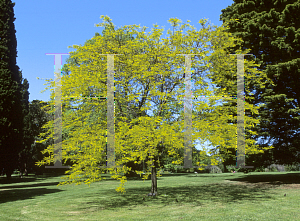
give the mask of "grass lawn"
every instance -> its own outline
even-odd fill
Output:
[[[13,177],[9,184],[4,177],[0,178],[0,221],[17,220],[134,220],[243,220],[300,220],[300,172],[274,172],[264,173],[254,172],[249,174],[238,173],[204,174],[165,174],[158,179],[158,194],[157,198],[146,197],[144,202],[143,197],[150,192],[151,181],[130,180],[125,184],[126,194],[116,193],[115,188],[119,186],[119,181],[110,179],[89,185],[69,185],[56,187],[61,178],[57,177],[30,176],[24,179]]]

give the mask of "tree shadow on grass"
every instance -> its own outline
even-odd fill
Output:
[[[174,174],[162,174],[162,176],[157,178],[157,180],[160,180],[165,177],[170,177],[187,176],[192,175],[192,173],[180,173],[176,174],[176,173]],[[129,180],[140,181],[144,181],[143,179],[143,175],[139,176],[141,175],[136,174],[135,175],[129,176],[128,175],[126,179]],[[106,175],[106,179],[107,181],[116,180],[112,178],[111,177]],[[151,180],[151,174],[150,174],[146,180]],[[122,175],[123,177],[123,174]]]
[[[171,173],[167,174],[162,174],[162,177],[166,177],[181,176],[188,176],[194,173],[175,173],[169,174]]]
[[[9,179],[8,179],[5,177],[0,177],[0,183],[1,185],[4,184],[22,183],[25,182],[34,182],[38,180],[39,179],[35,176],[25,176],[22,178],[18,177],[20,176],[15,177],[17,176],[13,176]]]
[[[208,173],[200,173],[194,174],[190,173],[188,177],[224,177],[233,176],[233,174],[227,173],[216,173],[214,174],[210,173],[212,174]]]
[[[264,183],[268,185],[273,185],[292,184],[300,184],[300,172],[288,173],[285,174],[279,173],[269,174],[271,173],[266,174],[262,173],[262,174],[255,174],[246,175],[241,177],[226,179],[229,180],[234,181],[243,182],[247,184],[251,183],[253,184],[260,183]]]
[[[13,176],[9,179],[8,180],[6,176],[0,177],[0,184],[8,184],[19,183],[30,182],[34,182],[47,179],[50,178],[54,178],[59,177],[66,174],[62,173],[55,173],[57,174],[52,173],[54,174],[44,175],[33,175],[23,176],[22,178],[18,176]]]
[[[91,200],[83,205],[81,205],[81,210],[87,210],[92,207],[99,210],[112,210],[127,207],[134,207],[140,205],[161,205],[161,207],[169,205],[177,205],[187,204],[193,206],[204,206],[208,202],[214,202],[223,204],[230,203],[242,203],[245,201],[257,202],[263,200],[271,200],[275,198],[268,188],[263,187],[261,188],[254,188],[226,183],[213,183],[213,184],[181,186],[175,187],[158,187],[158,197],[149,197],[144,194],[149,192],[149,187],[141,188],[126,188],[126,193],[122,195],[112,191],[102,191],[89,196]],[[146,200],[142,200],[144,196]],[[104,200],[103,196],[106,196]]]
[[[26,176],[22,178],[18,177],[12,177],[9,181],[6,177],[0,178],[0,204],[3,203],[19,200],[33,199],[34,197],[57,192],[61,191],[63,190],[55,189],[51,189],[51,186],[56,186],[60,182],[54,182],[50,180],[43,182],[46,178],[47,177]],[[47,188],[39,188],[41,187],[49,187]]]
[[[0,178],[0,191],[1,189],[20,188],[30,187],[49,186],[58,185],[59,182],[51,182],[47,176],[37,176],[33,175],[31,176],[24,176],[23,178],[17,177],[16,176],[11,178],[12,179],[7,179],[6,177],[2,178]]]
[[[30,184],[26,183],[18,185],[1,185],[0,187],[0,191],[6,189],[13,189],[24,188],[29,187],[27,188],[33,187],[50,186],[56,186],[60,183],[58,182],[47,182],[43,183],[36,183]]]
[[[6,188],[8,189],[0,189],[0,204],[8,202],[11,202],[19,200],[23,200],[32,199],[36,197],[37,196],[42,196],[42,195],[54,193],[64,191],[59,189],[41,188],[25,188],[19,189],[9,188],[11,189]]]

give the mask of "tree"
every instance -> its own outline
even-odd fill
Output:
[[[34,100],[29,103],[29,110],[25,117],[26,126],[25,129],[25,148],[19,153],[20,157],[19,156],[20,170],[22,176],[25,171],[25,175],[33,171],[37,174],[41,174],[42,170],[35,165],[36,162],[42,160],[43,156],[41,153],[50,143],[43,144],[39,143],[35,143],[40,139],[38,136],[43,133],[48,131],[42,127],[54,117],[47,113],[47,106],[48,102],[38,100]]]
[[[29,157],[28,152],[28,150],[33,142],[32,136],[31,135],[31,131],[30,124],[31,124],[29,116],[29,91],[28,93],[29,85],[27,79],[23,79],[22,77],[22,73],[20,71],[20,78],[22,78],[22,82],[21,87],[22,101],[22,109],[24,118],[23,131],[23,143],[21,152],[19,152],[19,168],[21,175],[21,177],[25,171],[25,175],[28,175],[28,165],[27,158]]]
[[[63,141],[63,160],[69,160],[73,163],[65,178],[68,180],[59,184],[76,183],[89,183],[102,180],[101,174],[106,170],[110,171],[114,178],[120,180],[121,186],[115,190],[124,192],[125,174],[132,169],[125,164],[132,161],[136,164],[146,161],[146,171],[142,178],[146,180],[151,173],[151,195],[157,195],[157,177],[161,175],[157,169],[162,167],[161,159],[162,153],[167,153],[169,157],[174,157],[173,164],[179,165],[183,162],[184,134],[183,110],[184,84],[184,66],[185,58],[177,54],[197,54],[194,58],[192,65],[193,72],[191,77],[195,82],[194,95],[211,95],[204,80],[204,71],[211,71],[217,81],[224,81],[224,75],[233,74],[226,69],[236,66],[234,59],[229,59],[224,50],[225,46],[234,46],[236,40],[223,31],[224,27],[212,29],[203,18],[199,22],[203,27],[198,31],[186,22],[175,31],[175,27],[179,26],[180,20],[172,17],[169,21],[174,28],[172,33],[168,30],[169,38],[161,39],[162,31],[156,24],[149,35],[145,33],[146,28],[135,25],[131,25],[116,29],[108,16],[101,16],[105,21],[99,25],[107,28],[104,36],[99,35],[93,38],[93,43],[82,46],[74,45],[75,52],[71,52],[71,59],[75,60],[77,64],[67,64],[70,75],[62,77],[62,97],[86,95],[91,87],[95,89],[95,96],[106,97],[107,62],[106,57],[98,54],[123,54],[123,56],[115,56],[115,78],[116,91],[115,96],[115,161],[117,168],[99,168],[105,156],[105,137],[107,125],[105,112],[106,108],[106,102],[92,103],[78,103],[77,110],[73,112],[63,112],[63,126],[68,130],[68,139]],[[227,126],[229,119],[233,119],[229,111],[223,111],[223,116],[219,117],[220,108],[209,106],[204,102],[200,102],[195,105],[193,124],[195,130],[193,134],[193,142],[200,137],[204,140],[209,140],[217,144],[224,143],[222,135],[227,133],[226,129],[233,131],[235,125]],[[42,153],[50,154],[37,165],[49,164],[53,162],[53,144]],[[260,152],[250,139],[246,139],[247,152],[253,153]],[[115,37],[127,33],[135,37],[121,43]],[[53,128],[50,122],[47,126],[49,135],[42,142],[53,139]],[[252,125],[259,121],[248,116],[248,130],[250,134]],[[249,62],[244,65],[250,71],[259,72],[253,68],[254,63]],[[228,90],[234,91],[234,83],[228,81]],[[257,108],[247,103],[247,108],[254,112]],[[65,106],[71,108],[71,100],[66,100]],[[215,95],[225,95],[218,88]],[[54,87],[54,82],[50,81],[48,88]],[[236,53],[248,53],[239,49]],[[259,83],[258,79],[253,78],[252,82]],[[97,112],[97,118],[89,119],[96,115],[92,111]],[[212,164],[216,163],[216,159],[211,159]],[[204,113],[205,108],[212,113]],[[206,119],[204,115],[209,116],[213,119]],[[186,35],[182,31],[188,28]],[[134,171],[141,175],[143,171]],[[212,55],[206,56],[213,49]],[[199,167],[201,162],[196,162]]]
[[[0,166],[5,168],[7,178],[10,178],[13,172],[17,167],[19,151],[23,149],[23,136],[24,114],[22,110],[22,102],[24,97],[22,97],[22,75],[16,63],[17,51],[16,49],[17,45],[14,23],[14,9],[13,11],[14,4],[9,0],[1,0],[0,3],[1,12],[0,19],[0,57],[1,55],[0,64],[0,119]]]
[[[261,137],[264,137],[259,142],[261,146],[270,145],[273,143],[274,149],[265,153],[271,156],[272,160],[281,163],[289,164],[293,162],[300,162],[299,147],[300,135],[299,131],[300,119],[299,101],[300,91],[297,82],[299,78],[300,62],[299,54],[300,48],[300,22],[297,14],[300,8],[300,4],[299,0],[290,0],[286,1],[276,0],[248,0],[244,1],[240,0],[234,0],[233,4],[222,10],[221,19],[224,22],[228,22],[228,31],[237,37],[243,38],[242,48],[246,48],[251,49],[250,53],[255,54],[255,59],[251,56],[247,56],[247,60],[254,60],[261,65],[258,69],[267,73],[267,75],[274,83],[274,85],[268,83],[264,89],[255,84],[250,85],[250,91],[254,93],[255,98],[250,102],[255,105],[263,104],[260,108],[258,114],[249,113],[247,114],[260,118],[260,124],[256,124],[254,131],[258,133],[252,137],[257,140]],[[234,46],[231,51],[235,50]]]
[[[118,42],[119,46],[125,45],[127,40],[133,40],[134,38],[133,36],[126,31],[123,34],[121,31],[121,33],[113,37]],[[88,86],[86,91],[84,92],[84,96],[88,96],[86,97],[93,96],[91,97],[96,96],[97,92],[98,89],[92,86]],[[126,163],[125,164],[125,165],[130,167],[134,170],[142,167],[143,165],[142,163],[138,165],[133,162],[135,161],[130,161]],[[105,27],[103,31],[102,30],[102,35],[106,37],[108,30],[113,30],[115,29],[113,24],[109,23],[110,25]],[[75,56],[67,58],[67,63],[72,65],[76,65],[79,66],[79,65]],[[135,109],[129,109],[127,113],[128,113],[129,121],[134,118],[137,114]],[[85,42],[85,45],[92,45],[96,42],[95,38],[100,35],[98,32],[96,32],[94,38],[90,39]],[[62,67],[63,76],[70,75],[70,70],[66,64]],[[94,100],[82,100],[81,102],[82,106],[84,102],[86,105],[87,103],[96,102],[98,102]],[[127,177],[136,176],[136,175],[133,171],[129,171],[126,175]],[[125,103],[122,107],[126,107],[129,103]],[[67,111],[67,106],[63,104],[63,106]],[[105,110],[102,110],[101,113],[105,113]],[[82,63],[87,64],[86,60]],[[67,134],[65,129],[65,133],[62,134],[66,135]],[[98,113],[93,111],[92,114]],[[118,69],[119,73],[122,70]],[[103,81],[102,83],[106,83],[106,80],[105,82]],[[120,88],[116,89],[120,91]],[[63,139],[66,139],[64,135]],[[77,108],[73,108],[71,109],[75,109]],[[110,36],[107,37],[110,38]]]

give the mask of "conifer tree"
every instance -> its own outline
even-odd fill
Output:
[[[23,140],[22,149],[19,153],[19,170],[22,176],[24,172],[27,176],[29,171],[28,165],[29,167],[28,159],[31,157],[30,154],[31,145],[34,143],[34,139],[31,134],[31,132],[32,132],[30,127],[31,123],[30,119],[29,98],[29,93],[28,91],[29,87],[29,83],[27,79],[22,78],[22,73],[20,71],[20,76],[22,79],[21,90],[22,99],[21,102],[23,114]]]
[[[23,149],[23,141],[24,113],[22,109],[23,102],[22,87],[22,75],[16,63],[17,51],[17,42],[15,32],[16,34],[14,23],[14,9],[13,11],[14,4],[9,0],[0,0],[0,9],[1,7],[0,21],[0,97],[0,166],[5,168],[5,173],[9,179],[15,168],[17,168],[19,152]]]
[[[300,74],[300,22],[299,18],[300,4],[300,0],[234,0],[233,4],[222,10],[221,19],[224,22],[228,22],[229,32],[243,40],[241,44],[242,48],[246,49],[250,49],[250,53],[256,56],[246,56],[246,60],[255,60],[260,66],[258,69],[265,72],[270,79],[274,82],[274,85],[268,83],[264,89],[255,84],[250,84],[250,90],[254,95],[255,99],[251,100],[251,104],[260,105],[259,114],[247,113],[246,114],[261,118],[260,123],[254,127],[257,134],[253,136],[258,142],[258,138],[263,137],[259,144],[263,146],[273,145],[275,148],[266,152],[264,159],[271,159],[280,163],[290,164],[293,162],[300,162],[300,151],[299,147],[300,141],[300,112],[299,105],[300,89],[298,85]],[[230,52],[235,51],[236,47],[232,47]]]

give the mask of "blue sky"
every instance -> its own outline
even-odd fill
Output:
[[[46,101],[49,100],[50,92],[39,93],[45,88],[44,80],[37,80],[37,77],[42,78],[54,78],[54,56],[46,55],[44,53],[67,53],[73,50],[72,48],[68,49],[68,46],[83,44],[87,40],[92,38],[97,31],[101,34],[103,27],[96,27],[94,25],[102,22],[100,15],[108,15],[117,27],[134,24],[149,27],[148,32],[156,23],[160,26],[165,26],[165,33],[171,27],[167,20],[172,17],[176,17],[184,21],[188,20],[197,28],[201,28],[197,22],[202,18],[210,19],[211,23],[218,26],[223,23],[219,20],[221,10],[232,4],[234,0],[219,0],[203,1],[187,0],[183,1],[175,0],[152,1],[130,0],[126,1],[122,0],[103,1],[99,0],[90,0],[86,1],[72,0],[55,0],[47,1],[43,0],[39,1],[33,0],[15,0],[15,23],[18,55],[17,62],[24,76],[29,82],[30,101],[37,99]],[[63,56],[63,61],[69,56]]]
[[[72,48],[68,49],[68,46],[83,44],[87,40],[92,38],[96,32],[102,34],[103,27],[96,27],[94,25],[102,22],[100,15],[107,15],[111,18],[113,23],[118,27],[135,24],[148,27],[147,31],[151,31],[153,24],[166,27],[163,36],[171,26],[166,20],[176,17],[180,19],[185,23],[188,19],[198,30],[200,27],[198,21],[203,18],[207,18],[213,25],[222,25],[220,18],[221,10],[232,4],[234,0],[210,0],[212,1],[194,0],[165,0],[161,1],[155,0],[150,1],[132,0],[114,0],[110,1],[92,0],[85,1],[73,0],[53,0],[49,1],[43,0],[38,1],[34,0],[15,0],[15,23],[18,55],[17,62],[24,76],[29,82],[30,101],[35,99],[47,101],[50,97],[50,90],[43,93],[40,92],[45,89],[44,80],[38,80],[37,77],[42,78],[54,78],[54,56],[46,55],[44,53],[67,53],[73,50]],[[63,56],[63,65],[65,60],[69,56]]]

